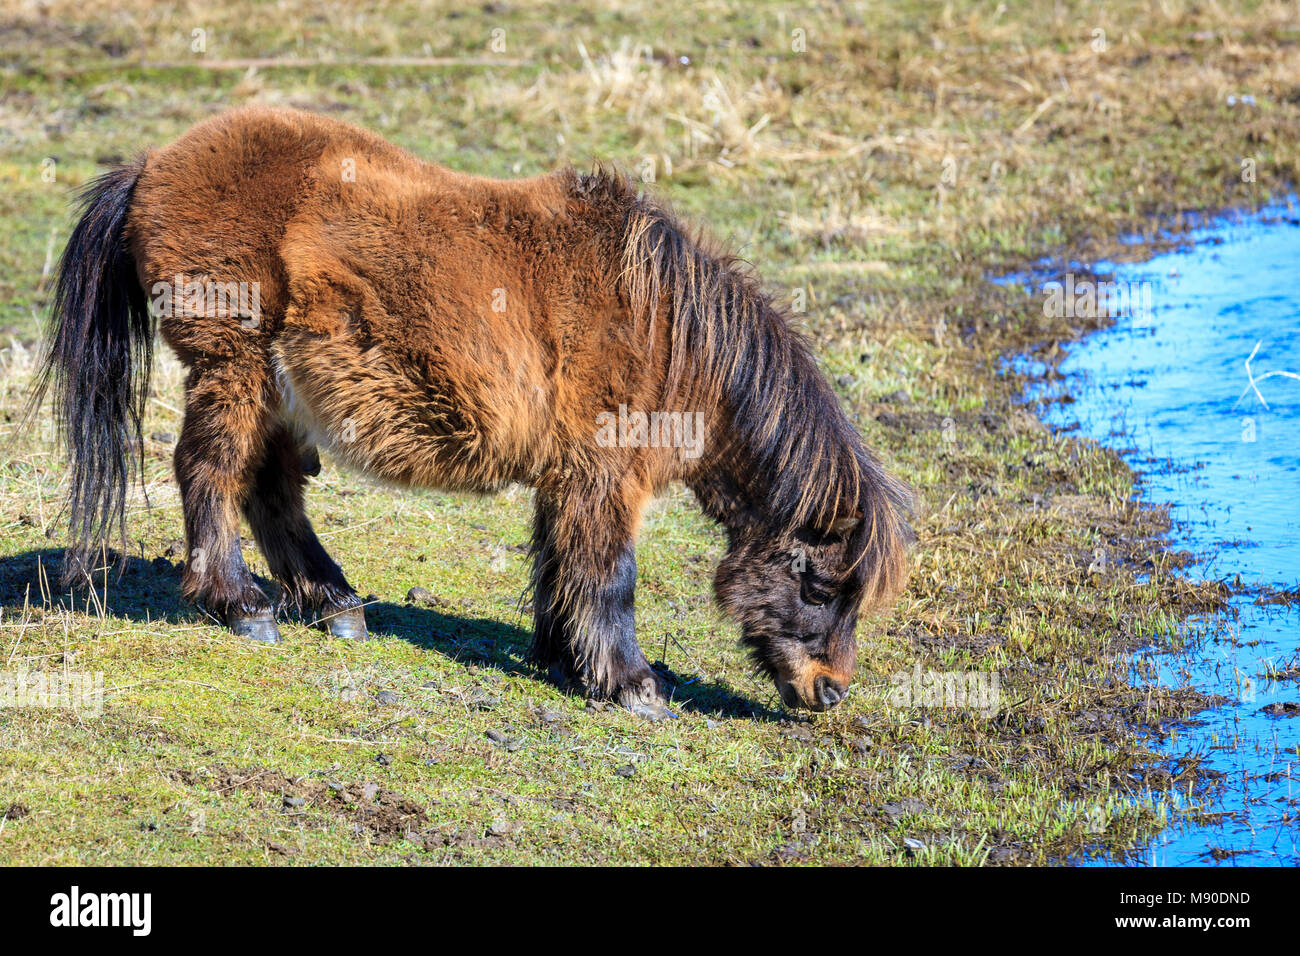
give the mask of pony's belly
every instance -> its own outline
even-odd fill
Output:
[[[513,483],[533,484],[544,469],[546,441],[540,388],[535,402],[498,396],[505,414],[482,415],[482,409],[467,408],[425,383],[420,384],[375,362],[331,361],[330,354],[305,357],[291,346],[278,348],[274,364],[280,400],[280,417],[303,442],[320,446],[347,467],[369,477],[394,485],[489,493]],[[315,351],[332,352],[328,345]]]

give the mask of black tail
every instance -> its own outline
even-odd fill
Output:
[[[115,529],[125,555],[125,501],[136,449],[142,450],[142,422],[148,395],[153,343],[153,320],[125,237],[127,213],[144,161],[111,170],[88,185],[80,198],[84,209],[61,257],[47,337],[47,351],[28,406],[28,416],[34,415],[52,383],[55,395],[55,418],[69,457],[69,503],[71,535],[64,571],[65,584],[82,579],[89,559]]]

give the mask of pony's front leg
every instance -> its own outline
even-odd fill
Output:
[[[589,483],[567,482],[564,489],[538,490],[532,547],[535,629],[532,658],[559,683],[574,685],[589,696],[614,700],[638,714],[655,720],[674,716],[668,708],[669,688],[648,662],[636,641],[634,624],[635,532],[646,495],[597,479]]]

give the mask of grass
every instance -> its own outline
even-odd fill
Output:
[[[1071,339],[1103,323],[1044,316],[1041,296],[990,279],[1027,270],[1083,272],[1096,257],[1138,256],[1176,239],[1189,211],[1255,207],[1287,191],[1300,172],[1300,27],[1283,3],[788,4],[711,0],[682,17],[653,4],[476,4],[436,18],[412,3],[154,4],[87,0],[36,4],[0,18],[0,440],[10,440],[0,471],[0,674],[103,673],[103,713],[51,708],[0,708],[0,860],[10,863],[1045,863],[1138,845],[1171,820],[1167,791],[1200,786],[1196,763],[1152,755],[1143,727],[1199,709],[1197,694],[1149,688],[1124,655],[1153,641],[1183,646],[1213,632],[1224,589],[1185,581],[1161,542],[1167,516],[1132,502],[1133,476],[1113,452],[1045,429],[1020,400],[1028,381],[1002,360],[1028,352],[1052,370]],[[142,497],[133,500],[128,530],[138,558],[90,595],[53,592],[44,573],[58,558],[63,463],[47,434],[13,435],[48,297],[50,263],[72,223],[68,193],[107,163],[170,139],[213,111],[254,100],[332,112],[456,168],[509,177],[613,158],[726,238],[792,303],[862,432],[924,499],[910,590],[890,613],[862,624],[859,681],[847,704],[813,720],[787,713],[747,663],[707,596],[722,540],[678,489],[654,506],[639,549],[638,625],[643,646],[680,676],[681,720],[656,725],[564,695],[524,665],[527,490],[487,499],[375,488],[326,464],[309,497],[317,530],[371,604],[372,642],[347,644],[287,621],[282,645],[250,647],[177,601],[181,520],[169,469],[183,374],[172,356],[160,358]],[[919,670],[997,675],[999,713],[891,703],[894,676]],[[418,585],[438,596],[433,606],[403,600]]]

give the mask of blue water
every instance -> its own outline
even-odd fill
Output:
[[[1137,496],[1152,504],[1169,503],[1174,546],[1197,555],[1187,574],[1282,589],[1300,588],[1300,379],[1273,372],[1300,373],[1300,214],[1283,206],[1251,219],[1215,222],[1194,234],[1192,248],[1157,256],[1142,264],[1095,263],[1096,272],[1113,272],[1116,281],[1139,283],[1115,325],[1072,346],[1060,369],[1066,378],[1034,389],[1031,400],[1065,392],[1077,398],[1073,404],[1044,404],[1040,411],[1053,427],[1078,426],[1078,433],[1118,449],[1142,477]],[[1227,698],[1229,704],[1201,713],[1161,747],[1172,757],[1194,752],[1225,775],[1212,793],[1172,794],[1176,823],[1129,857],[1091,862],[1162,865],[1300,865],[1300,716],[1275,717],[1260,711],[1270,704],[1300,700],[1300,678],[1269,679],[1271,669],[1300,671],[1300,605],[1258,605],[1258,590],[1232,598],[1232,613],[1196,625],[1201,637],[1177,653],[1148,648],[1135,659],[1146,680],[1169,686],[1192,685]]]

